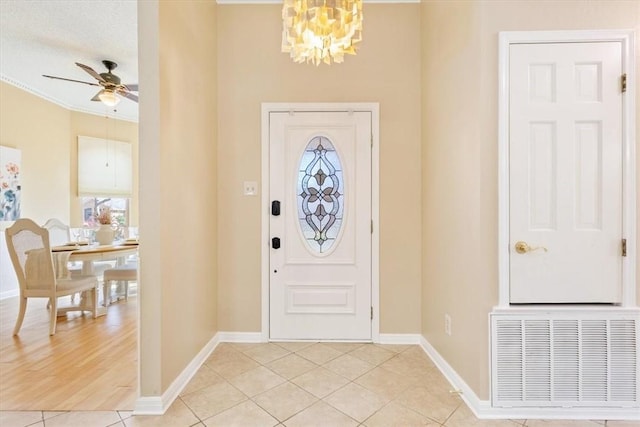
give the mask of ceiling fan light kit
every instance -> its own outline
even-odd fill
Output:
[[[358,43],[362,40],[362,25],[363,19],[362,0],[284,0],[282,11],[283,26],[282,41],[282,52],[289,53],[295,63],[312,62],[317,66],[322,62],[327,64],[343,62],[345,54],[355,55]]]
[[[96,79],[99,83],[87,82],[54,76],[42,75],[48,78],[69,81],[77,83],[81,83],[93,86],[103,87],[91,100],[94,101],[100,101],[104,104],[110,107],[116,106],[120,101],[119,95],[138,103],[138,96],[130,92],[138,90],[138,84],[122,84],[120,78],[111,71],[118,66],[115,62],[108,60],[103,60],[102,63],[107,68],[107,72],[98,73],[89,66],[76,62],[75,64]]]
[[[105,89],[100,92],[97,95],[100,101],[104,103],[106,105],[110,107],[116,106],[120,101],[120,99],[118,98],[113,90]]]

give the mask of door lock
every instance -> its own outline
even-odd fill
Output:
[[[279,216],[280,214],[280,201],[276,200],[273,200],[271,206],[271,214],[274,216]]]
[[[273,237],[272,240],[272,248],[275,249],[279,249],[281,245],[280,238],[276,237]]]
[[[540,246],[536,247],[529,246],[526,242],[521,241],[517,241],[515,245],[515,251],[520,254],[524,254],[530,252],[541,249],[545,252],[548,252],[547,248],[545,247]]]

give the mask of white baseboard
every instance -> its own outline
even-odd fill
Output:
[[[257,343],[264,342],[261,332],[218,332],[217,336],[218,336],[219,342],[246,343]]]
[[[0,292],[0,300],[2,300],[10,298],[19,296],[19,289],[15,289],[8,291]]]
[[[487,419],[521,419],[568,420],[607,420],[611,421],[615,420],[626,421],[640,421],[640,416],[638,408],[586,408],[582,407],[562,408],[494,408],[489,407],[478,416],[478,418]]]
[[[420,336],[420,345],[425,352],[431,359],[452,386],[452,391],[458,392],[460,396],[477,418],[481,418],[481,413],[490,407],[490,402],[481,400],[475,393],[457,373],[424,337]]]
[[[478,419],[563,419],[586,420],[640,420],[640,411],[636,408],[587,408],[583,407],[565,408],[506,408],[492,407],[490,400],[481,400],[475,393],[457,373],[430,344],[424,337],[420,336],[420,345],[452,386],[453,390],[459,392],[462,399]]]
[[[380,333],[379,336],[379,340],[377,343],[381,344],[410,345],[419,345],[421,342],[421,338],[422,338],[420,334],[384,334]]]
[[[167,410],[197,372],[210,355],[215,349],[220,341],[219,334],[216,334],[201,350],[167,389],[161,396],[143,397],[138,397],[135,404],[133,415],[162,415]]]
[[[219,342],[251,343],[256,343],[265,342],[261,332],[218,332]],[[379,340],[374,342],[381,344],[409,344],[416,345],[420,344],[421,335],[417,334],[379,334]]]
[[[163,415],[166,410],[163,404],[163,396],[153,396],[151,397],[138,397],[134,405],[133,415]]]

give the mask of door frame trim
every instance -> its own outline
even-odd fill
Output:
[[[635,32],[631,30],[603,30],[581,31],[512,31],[499,33],[499,88],[498,105],[499,197],[498,255],[499,263],[499,307],[504,308],[509,307],[509,268],[510,246],[509,225],[510,221],[509,212],[509,80],[509,45],[527,43],[599,42],[622,42],[622,71],[627,74],[627,96],[622,97],[623,106],[622,117],[623,125],[622,134],[623,138],[622,231],[627,240],[627,249],[629,256],[622,259],[622,307],[636,307],[636,164],[635,141],[636,114],[635,99],[636,95],[635,60]]]
[[[371,338],[373,342],[379,342],[380,336],[379,263],[379,131],[379,103],[261,103],[261,164],[262,168],[261,203],[261,270],[261,298],[262,302],[261,325],[261,337],[263,342],[269,342],[269,268],[270,241],[269,228],[269,208],[270,204],[269,195],[270,188],[269,135],[269,117],[272,112],[371,112],[372,139],[371,162],[371,216],[373,222],[371,248],[371,302],[373,310],[373,317],[371,325]]]

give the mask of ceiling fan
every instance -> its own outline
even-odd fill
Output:
[[[109,106],[114,106],[121,100],[115,95],[119,95],[138,103],[138,96],[130,92],[133,91],[138,92],[138,84],[122,84],[120,78],[111,71],[118,66],[115,62],[108,60],[103,60],[102,62],[108,71],[102,73],[98,73],[88,66],[77,62],[75,64],[81,68],[96,79],[99,83],[88,82],[60,77],[45,75],[43,77],[81,83],[93,86],[100,86],[103,88],[90,100],[95,101],[100,101]]]

